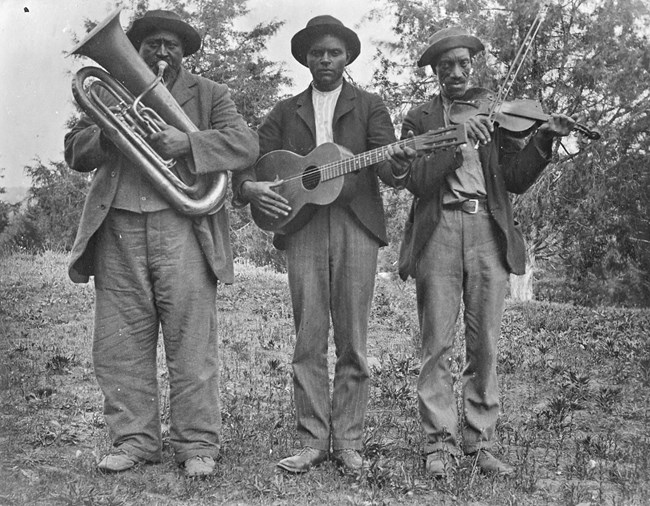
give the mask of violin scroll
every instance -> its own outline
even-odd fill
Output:
[[[576,123],[573,128],[578,131],[584,135],[590,140],[599,140],[602,136],[599,130],[595,129],[591,129],[584,125],[580,123]]]

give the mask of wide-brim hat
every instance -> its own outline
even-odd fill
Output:
[[[343,39],[350,56],[348,64],[352,63],[360,54],[360,41],[356,33],[352,30],[344,26],[340,20],[328,15],[322,15],[315,17],[308,21],[306,27],[295,34],[291,40],[291,52],[295,59],[304,66],[307,66],[306,57],[308,50],[315,39],[323,35],[333,35]]]
[[[431,36],[428,41],[428,46],[416,64],[420,67],[431,65],[435,66],[440,56],[445,52],[449,50],[461,47],[465,47],[469,49],[471,56],[483,50],[485,45],[476,37],[471,35],[464,29],[460,27],[449,27],[438,31]]]
[[[147,12],[140,18],[136,19],[126,33],[127,37],[138,50],[145,37],[155,30],[163,30],[175,33],[181,38],[183,44],[184,56],[190,55],[196,52],[200,48],[201,42],[201,37],[195,29],[181,19],[179,15],[171,11],[163,10],[152,10]]]

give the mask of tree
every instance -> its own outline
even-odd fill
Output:
[[[24,167],[32,182],[23,206],[14,205],[12,218],[3,232],[0,241],[3,248],[16,248],[28,251],[37,252],[45,249],[66,250],[71,248],[82,209],[89,180],[89,175],[71,172],[64,162],[50,162],[49,167],[36,158],[34,165]]]
[[[580,116],[581,121],[598,125],[605,134],[601,141],[589,143],[573,137],[558,144],[552,162],[532,191],[515,199],[515,211],[527,239],[531,263],[547,258],[555,261],[578,294],[569,297],[584,303],[613,302],[631,304],[647,304],[650,297],[647,250],[648,230],[646,197],[648,189],[648,107],[650,103],[650,50],[646,34],[650,19],[650,11],[645,2],[633,0],[607,1],[571,0],[550,4],[544,21],[508,98],[532,98],[540,101],[545,110]],[[384,0],[395,21],[393,30],[399,40],[381,45],[377,52],[378,69],[374,78],[398,122],[411,106],[427,100],[435,90],[435,80],[429,71],[413,67],[432,32],[447,26],[462,25],[486,42],[487,51],[475,59],[475,85],[497,89],[542,4],[525,0],[465,1],[428,1]],[[606,288],[595,294],[599,285]]]
[[[11,205],[3,200],[0,200],[0,233],[1,235],[8,224],[11,210]],[[6,191],[4,187],[0,186],[0,195],[4,194]],[[4,175],[0,175],[0,179],[4,177]],[[0,171],[4,171],[4,169],[0,169]]]

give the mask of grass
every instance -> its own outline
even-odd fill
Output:
[[[421,456],[423,440],[418,418],[415,385],[419,364],[419,341],[413,284],[378,278],[372,313],[369,352],[373,376],[363,452],[369,467],[358,478],[343,477],[330,462],[301,477],[277,473],[275,463],[296,447],[290,362],[295,338],[285,275],[238,263],[236,283],[219,289],[219,317],[222,363],[223,448],[215,476],[201,481],[184,479],[166,444],[163,463],[116,475],[102,475],[94,466],[110,446],[102,414],[102,398],[94,379],[90,356],[93,310],[93,285],[75,285],[67,280],[64,255],[50,252],[37,256],[17,254],[0,259],[0,504],[110,505],[251,504],[343,504],[356,505],[425,504],[638,505],[650,502],[650,373],[650,310],[594,309],[548,303],[507,304],[500,346],[499,368],[502,396],[498,452],[518,469],[508,480],[480,476],[467,458],[448,480],[432,481],[424,474]],[[167,372],[160,361],[161,406],[164,424],[168,422]],[[454,359],[456,378],[463,367],[462,339],[458,338]],[[462,321],[456,327],[462,336]]]

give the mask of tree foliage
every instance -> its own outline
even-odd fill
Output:
[[[14,207],[14,205],[8,203],[3,200],[0,200],[0,235],[3,232],[9,223],[11,214]],[[0,186],[0,195],[7,193],[4,187]],[[0,175],[0,179],[4,177],[4,175]],[[0,169],[1,171],[5,169]]]
[[[645,2],[634,0],[569,0],[548,2],[545,18],[508,97],[538,99],[546,111],[569,114],[590,125],[597,125],[604,135],[599,142],[587,142],[574,135],[557,144],[553,160],[532,191],[515,199],[515,211],[523,226],[531,254],[554,261],[574,290],[566,298],[584,303],[612,302],[646,306],[650,298],[650,266],[647,198],[650,160],[650,141],[648,137],[650,118],[650,50],[647,27],[650,23],[650,10]],[[543,7],[542,2],[523,0],[466,1],[384,0],[384,7],[371,14],[385,16],[386,8],[392,13],[397,40],[381,44],[377,52],[374,79],[398,123],[410,107],[428,100],[437,91],[437,81],[430,69],[417,69],[414,64],[427,44],[428,37],[439,29],[454,25],[464,26],[484,42],[486,51],[474,59],[474,85],[496,89],[502,82],[535,17]]]
[[[76,226],[80,218],[89,181],[89,175],[71,171],[64,162],[51,162],[47,166],[37,159],[33,165],[24,168],[32,183],[28,193],[24,209],[11,220],[4,232],[2,238],[3,246],[37,252],[45,249],[54,250],[69,250],[73,243],[76,231]]]
[[[533,98],[539,100],[546,111],[577,115],[581,122],[599,126],[604,138],[591,143],[575,135],[557,143],[552,162],[531,191],[514,199],[517,217],[522,223],[531,255],[557,269],[569,289],[554,289],[555,300],[570,300],[592,304],[613,302],[632,305],[646,305],[650,299],[650,239],[647,198],[650,161],[650,47],[648,43],[649,8],[643,0],[552,0],[533,45],[508,98]],[[377,0],[379,7],[368,16],[392,20],[393,39],[377,44],[373,87],[383,96],[397,125],[412,106],[427,101],[437,90],[437,82],[430,69],[417,69],[415,63],[435,30],[453,25],[462,25],[484,41],[487,50],[474,61],[475,85],[496,89],[501,83],[542,4],[535,0]],[[198,29],[204,42],[200,51],[184,61],[192,72],[228,85],[238,109],[251,127],[256,128],[290,83],[281,65],[262,56],[268,40],[278,32],[282,22],[262,23],[250,30],[236,29],[236,20],[246,14],[246,0],[167,0],[165,7],[173,10]],[[26,170],[35,172],[28,210],[9,226],[23,247],[46,247],[60,239],[58,248],[68,245],[78,220],[55,205],[60,202],[77,210],[83,199],[84,176],[79,181],[66,179],[70,173],[59,161],[46,167],[39,161]],[[285,259],[271,246],[271,236],[253,225],[247,210],[231,210],[231,234],[236,256],[283,269]],[[395,262],[403,223],[410,200],[407,193],[389,192],[384,193],[391,247],[382,254],[383,269]],[[150,8],[148,0],[116,0],[116,4],[128,7],[138,16]],[[88,30],[97,23],[89,19]]]

